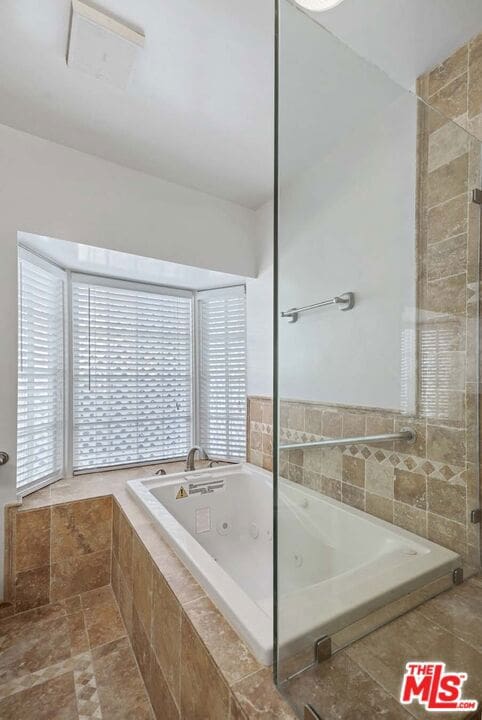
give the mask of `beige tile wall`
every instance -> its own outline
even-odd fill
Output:
[[[281,441],[304,441],[330,437],[391,432],[405,426],[416,427],[418,438],[416,444],[351,445],[338,448],[282,453],[280,470],[282,475],[439,543],[462,554],[469,566],[479,564],[480,526],[470,522],[470,511],[480,506],[477,413],[478,313],[480,208],[471,202],[471,189],[480,186],[480,146],[476,138],[482,139],[482,34],[457,51],[442,64],[418,80],[418,93],[431,107],[420,102],[418,112],[417,289],[417,407],[414,416],[368,409],[286,401],[281,402]],[[272,428],[272,399],[252,397],[248,402],[249,460],[270,470],[271,466]],[[472,139],[462,128],[466,128],[476,136]]]
[[[261,666],[184,566],[164,544],[156,531],[149,530],[146,523],[136,529],[114,499],[113,530],[112,585],[145,683],[157,718],[164,720],[255,720],[275,717],[281,720],[294,720],[294,716],[272,684],[272,670]],[[150,551],[144,543],[143,536],[150,538]]]
[[[112,497],[104,497],[62,504],[27,511],[15,506],[7,507],[6,538],[6,588],[5,599],[12,611],[17,613],[63,599],[110,583],[112,536]]]

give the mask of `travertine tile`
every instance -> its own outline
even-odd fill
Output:
[[[97,648],[92,651],[93,662],[103,717],[129,717],[128,713],[133,713],[134,709],[142,705],[145,700],[145,691],[143,683],[137,669],[135,659],[127,638],[123,638]]]
[[[301,674],[286,684],[286,694],[291,700],[301,718],[305,704],[310,704],[324,720],[338,720],[347,718],[375,718],[382,717],[388,720],[409,720],[410,714],[355,662],[342,650],[330,659]]]
[[[464,431],[456,429],[444,427],[427,425],[427,452],[429,457],[437,461],[444,462],[453,465],[465,466],[465,435]]]
[[[322,413],[320,409],[309,406],[306,406],[305,411],[305,428],[306,432],[318,435],[322,435]]]
[[[57,562],[50,567],[51,583],[50,592],[52,601],[60,600],[85,591],[106,585],[110,583],[110,551],[101,551],[69,558],[63,561]]]
[[[151,643],[166,681],[175,700],[179,703],[180,693],[181,634],[181,605],[159,572],[154,572],[153,591]]]
[[[236,634],[219,611],[207,597],[205,597],[187,604],[184,609],[195,629],[201,638],[227,682],[231,684],[251,673],[257,671],[261,667],[247,647]]]
[[[466,518],[466,490],[465,486],[448,481],[430,477],[427,480],[428,499],[427,508],[430,512],[441,515],[460,523],[464,525]]]
[[[262,422],[266,424],[272,424],[273,420],[273,405],[271,400],[263,401],[262,408]]]
[[[462,74],[466,71],[468,62],[468,48],[464,45],[450,56],[446,60],[431,71],[428,77],[428,95],[431,96],[454,79]]]
[[[150,637],[153,576],[153,565],[149,554],[135,533],[133,536],[133,598],[134,606],[143,625]]]
[[[449,670],[457,671],[456,667],[462,667],[468,674],[468,679],[464,687],[464,696],[478,699],[482,693],[482,678],[480,674],[481,656],[466,644],[416,611],[412,611],[378,630],[351,646],[347,651],[350,656],[373,677],[377,679],[378,683],[398,701],[401,678],[406,662],[415,658],[421,661],[431,661],[435,658],[446,663]],[[421,720],[425,720],[426,716],[425,709],[417,704],[412,704],[409,711]],[[458,713],[450,714],[442,713],[447,719],[453,720]]]
[[[260,432],[255,431],[251,431],[250,436],[250,447],[255,451],[262,451],[262,433]]]
[[[426,509],[427,495],[427,483],[426,476],[416,473],[401,470],[397,468],[395,470],[394,495],[395,500],[405,503],[424,510]]]
[[[430,280],[427,284],[427,290],[426,309],[437,313],[448,314],[461,313],[465,312],[466,304],[466,274],[460,274],[435,280]]]
[[[133,599],[132,594],[121,570],[119,571],[118,586],[118,594],[117,598],[120,611],[129,637],[132,637],[133,609]]]
[[[433,514],[429,512],[427,516],[428,522],[428,539],[458,553],[463,554],[465,550],[466,538],[466,530],[465,526],[443,517]]]
[[[0,623],[1,648],[0,659],[0,685],[16,678],[27,675],[70,658],[71,654],[71,648],[68,621],[64,610],[58,606],[47,606],[8,618]]]
[[[347,504],[358,509],[363,510],[365,509],[365,494],[364,490],[358,487],[353,486],[343,482],[342,485],[342,501]]]
[[[136,610],[134,606],[133,613],[133,626],[131,642],[132,642],[132,648],[138,664],[140,672],[146,686],[150,682],[151,676],[151,656],[152,652],[149,639]]]
[[[288,418],[287,427],[294,430],[304,431],[305,427],[305,414],[303,405],[299,404],[290,403],[288,407]]]
[[[182,657],[181,666],[181,700],[180,707],[183,720],[196,720],[204,718],[211,720],[225,720],[229,715],[230,695],[228,687],[223,681],[213,661],[195,632],[189,620],[184,615],[182,623],[181,652]]]
[[[93,648],[113,641],[126,636],[126,630],[119,611],[117,604],[113,598],[106,602],[100,603],[84,610],[85,621],[90,647]]]
[[[394,523],[399,526],[423,537],[427,537],[427,517],[425,511],[398,501],[394,501]]]
[[[468,107],[469,118],[479,115],[482,111],[482,37],[479,35],[471,41],[468,46],[469,50],[468,64],[469,68]]]
[[[16,513],[15,555],[15,563],[16,571],[19,572],[49,565],[50,563],[50,507],[26,512]]]
[[[431,96],[429,102],[431,106],[442,114],[429,112],[429,123],[431,132],[444,123],[446,118],[453,120],[461,116],[465,116],[468,111],[468,100],[467,95],[468,83],[467,72],[464,72]]]
[[[465,273],[467,260],[467,235],[463,234],[451,238],[434,243],[429,245],[427,255],[427,264],[428,278],[431,280],[438,279],[452,275]]]
[[[78,714],[76,701],[74,681],[72,671],[60,676],[0,700],[0,717],[10,720],[25,720],[31,718],[37,720],[78,720]]]
[[[156,657],[151,648],[150,671],[150,677],[147,686],[149,695],[157,720],[179,720],[180,717],[178,708],[172,696]]]
[[[481,612],[482,594],[482,587],[476,579],[467,581],[461,586],[455,587],[449,591],[442,593],[433,599],[420,606],[419,611],[422,615],[437,625],[447,629],[450,633],[463,640],[480,653],[482,653],[482,616]]]
[[[237,683],[232,687],[232,691],[239,706],[249,720],[296,720],[296,716],[275,687],[271,669],[266,668],[255,673]]]
[[[52,540],[51,553],[52,563],[65,560],[70,557],[75,557],[101,551],[110,551],[111,547],[112,527],[112,501],[110,497],[68,503],[52,507]]]
[[[343,455],[342,464],[342,479],[344,483],[350,483],[350,484],[361,488],[365,487],[365,460],[359,458]]]
[[[387,498],[393,499],[394,493],[394,468],[390,465],[380,464],[375,458],[367,458],[365,466],[365,485],[368,492]]]
[[[437,169],[468,153],[469,145],[468,134],[454,122],[449,121],[440,127],[429,135],[428,150],[428,173],[432,172]]]
[[[250,399],[250,408],[249,412],[250,416],[250,420],[256,422],[263,422],[262,413],[263,408],[263,404],[261,400],[255,399]]]
[[[313,449],[305,452],[305,464],[307,468],[311,467],[309,462],[311,458],[319,457],[319,470],[322,474],[335,480],[342,480],[342,460],[343,456],[340,448],[336,447],[334,448],[329,448]],[[314,471],[317,468],[313,467]]]
[[[322,417],[322,433],[324,437],[331,438],[341,438],[343,433],[342,422],[343,417],[341,413],[328,411],[324,411]]]
[[[340,501],[342,492],[342,484],[340,480],[336,480],[325,476],[326,475],[320,475],[320,483],[318,489],[320,492],[332,498]]]
[[[42,567],[17,573],[15,584],[15,609],[17,613],[34,608],[38,606],[44,605],[50,602],[50,570],[49,566]]]
[[[366,435],[366,415],[362,414],[347,413],[343,412],[342,416],[343,432],[343,437],[350,437]]]
[[[366,495],[366,512],[388,522],[393,523],[393,500],[389,498],[377,495],[367,492]]]
[[[241,709],[234,696],[235,695],[231,695],[230,700],[230,709],[229,720],[247,720],[247,716],[245,714]]]
[[[130,592],[132,592],[132,555],[133,533],[131,525],[123,512],[121,512],[119,519],[119,565]]]
[[[449,163],[445,164],[428,174],[427,189],[427,206],[432,207],[467,192],[468,188],[468,153],[461,156]]]
[[[462,235],[467,232],[467,225],[468,209],[467,198],[465,195],[461,195],[433,208],[428,212],[427,225],[427,242],[430,243],[438,242],[453,237]]]
[[[80,611],[68,615],[67,620],[71,650],[71,655],[75,656],[88,651],[89,649],[89,645],[88,638],[85,626],[84,615],[82,611]]]

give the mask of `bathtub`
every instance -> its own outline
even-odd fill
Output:
[[[295,650],[298,640],[335,633],[377,609],[460,567],[461,561],[458,555],[418,536],[287,480],[281,480],[279,490],[279,575],[278,596],[280,640]],[[162,537],[174,550],[261,663],[269,666],[273,658],[273,595],[272,474],[250,464],[240,464],[127,482],[129,491],[154,519]]]

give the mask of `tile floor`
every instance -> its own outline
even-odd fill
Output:
[[[473,716],[460,712],[428,713],[419,705],[402,706],[398,703],[403,668],[409,660],[432,661],[445,661],[449,670],[468,673],[469,677],[464,686],[464,697],[482,701],[482,575],[468,580],[461,585],[439,595],[361,639],[320,665],[310,669],[287,683],[284,692],[301,716],[304,703],[311,703],[324,720],[356,720],[382,717],[386,720],[425,720],[430,714],[430,719],[463,720]]]
[[[111,587],[104,587],[62,601],[12,616],[0,621],[0,719],[5,720],[100,720],[155,720]]]

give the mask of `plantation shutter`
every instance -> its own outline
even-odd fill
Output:
[[[192,293],[137,285],[131,283],[102,281],[74,277],[72,286],[73,352],[73,466],[75,471],[184,457],[192,444]]]
[[[198,313],[199,391],[199,427],[200,441],[209,456],[234,460],[244,459],[246,452],[246,306],[244,285],[231,288],[206,291],[197,293]]]
[[[18,303],[18,378],[17,441],[17,486],[23,491],[60,478],[63,474],[64,440],[64,305],[65,272],[20,248],[19,252]]]

